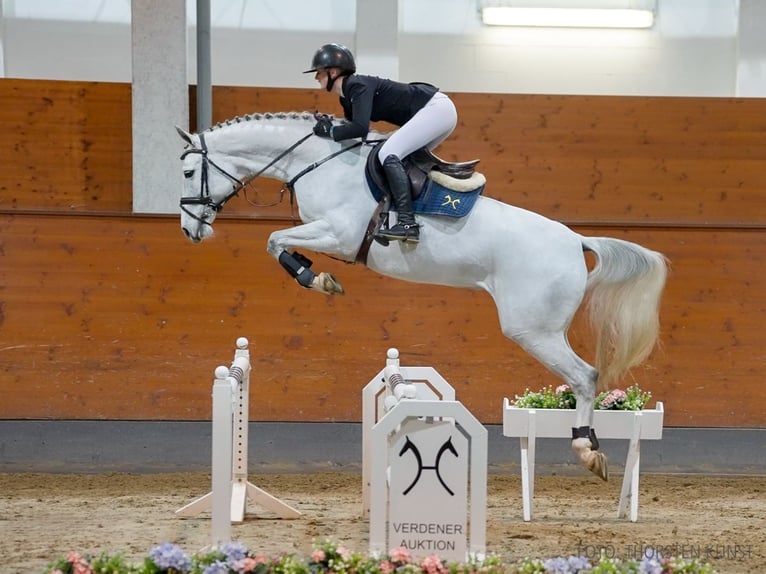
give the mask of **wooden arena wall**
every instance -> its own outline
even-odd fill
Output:
[[[236,337],[249,337],[253,367],[250,417],[256,421],[361,421],[361,389],[384,365],[387,348],[398,347],[404,365],[432,365],[455,386],[458,397],[483,423],[501,423],[502,400],[526,389],[558,384],[558,380],[500,334],[493,304],[486,293],[407,284],[375,275],[367,269],[311,254],[317,269],[335,272],[348,292],[345,297],[328,297],[300,289],[265,252],[266,237],[274,230],[293,223],[287,198],[276,208],[255,208],[238,198],[216,223],[216,238],[194,246],[182,236],[177,217],[150,217],[131,214],[131,149],[131,104],[130,85],[2,79],[0,83],[0,333],[0,419],[204,420],[210,417],[210,390],[215,366],[231,362]],[[485,194],[562,221],[583,234],[625,238],[664,253],[673,264],[662,306],[662,346],[620,386],[637,382],[665,404],[667,426],[718,427],[765,427],[766,423],[763,328],[766,321],[765,240],[766,208],[766,99],[559,96],[456,93],[460,124],[438,153],[449,160],[479,158],[488,181]],[[340,113],[336,100],[322,92],[310,90],[215,87],[214,122],[251,112],[311,110]],[[572,345],[590,360],[593,340],[579,316],[570,335]],[[249,198],[266,204],[278,199],[279,184],[258,181]]]

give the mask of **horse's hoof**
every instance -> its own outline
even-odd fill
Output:
[[[591,455],[588,461],[587,466],[588,470],[589,470],[604,481],[608,481],[608,463],[606,455],[599,451],[591,451]]]
[[[312,287],[323,293],[333,295],[331,294],[343,295],[345,292],[342,286],[338,281],[331,273],[321,272],[314,278]]]

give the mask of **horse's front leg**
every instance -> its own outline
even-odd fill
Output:
[[[332,273],[325,272],[316,273],[310,268],[313,262],[294,249],[303,248],[318,252],[337,255],[339,244],[329,225],[324,220],[310,223],[274,232],[270,237],[267,244],[267,252],[279,262],[282,266],[301,286],[318,291],[325,294],[344,294],[344,289]]]

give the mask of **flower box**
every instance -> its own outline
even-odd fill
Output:
[[[575,425],[576,410],[572,409],[532,409],[513,407],[506,398],[504,402],[503,435],[511,437],[519,437],[528,436],[532,418],[530,413],[534,413],[537,438],[571,438],[572,429]],[[594,410],[593,426],[599,439],[631,439],[634,431],[634,418],[641,416],[640,431],[640,439],[649,440],[658,440],[662,438],[663,422],[663,404],[658,402],[655,409],[645,409],[638,411]]]
[[[657,402],[655,409],[644,409],[636,411],[616,410],[594,410],[593,426],[599,439],[624,439],[630,441],[625,467],[621,495],[618,507],[618,517],[625,517],[627,510],[627,499],[631,499],[631,521],[637,521],[638,507],[638,492],[641,440],[658,440],[662,438],[664,410],[662,402]],[[523,512],[525,521],[530,521],[532,516],[534,485],[535,444],[537,438],[571,438],[576,416],[575,409],[523,408],[512,406],[509,400],[505,397],[503,408],[503,435],[520,438]]]

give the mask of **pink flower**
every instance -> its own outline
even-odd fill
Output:
[[[624,390],[616,389],[609,391],[609,393],[600,401],[600,405],[605,408],[608,408],[618,403],[626,401],[627,396]]]
[[[379,563],[379,567],[380,569],[383,574],[389,574],[395,570],[395,565],[391,562],[387,560],[385,560]]]
[[[82,557],[79,553],[75,552],[69,552],[66,557],[66,559],[72,566],[72,570],[73,574],[93,574],[93,570],[85,558]]]
[[[556,394],[562,394],[562,393],[570,391],[570,387],[566,384],[562,384],[557,387],[555,391]]]
[[[412,560],[412,556],[408,549],[404,547],[398,547],[391,550],[389,554],[390,558],[393,562],[398,563],[407,564]]]
[[[249,572],[255,569],[258,563],[257,560],[251,557],[246,557],[241,560],[234,563],[233,568],[238,572]]]
[[[442,562],[437,555],[432,555],[423,559],[421,564],[421,568],[428,574],[439,574],[443,571],[443,567]]]
[[[337,549],[338,554],[345,560],[347,560],[351,558],[351,554],[350,550],[343,546],[339,546]]]
[[[317,563],[321,563],[322,562],[326,559],[326,555],[324,551],[320,549],[317,549],[312,552],[311,557],[312,561]]]

